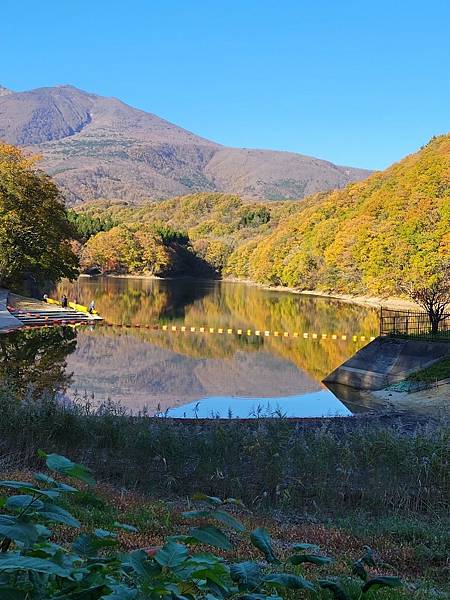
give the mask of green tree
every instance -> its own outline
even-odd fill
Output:
[[[36,158],[29,158],[20,150],[12,146],[0,143],[0,285],[15,288],[23,287],[25,282],[36,284],[55,282],[63,277],[74,278],[78,275],[78,260],[71,247],[70,242],[76,235],[73,227],[69,221],[60,192],[49,176],[35,168]]]

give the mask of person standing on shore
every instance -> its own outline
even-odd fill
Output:
[[[68,304],[68,299],[66,295],[64,293],[61,299],[61,305],[63,308],[67,308]]]

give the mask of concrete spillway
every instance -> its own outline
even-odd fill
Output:
[[[450,356],[450,342],[425,341],[384,337],[379,337],[363,348],[324,379],[324,383],[339,384],[362,390],[380,390],[391,384],[402,380],[411,374],[427,367],[437,361]]]

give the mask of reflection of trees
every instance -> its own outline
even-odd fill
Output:
[[[71,381],[72,374],[66,374],[66,357],[76,349],[76,330],[70,327],[60,328],[21,330],[0,337],[0,385],[15,393],[18,398],[22,397],[27,391],[36,398],[43,392],[49,392],[64,391]]]
[[[321,333],[371,336],[377,333],[377,315],[374,310],[325,298],[313,297],[268,291],[254,286],[221,282],[151,280],[101,278],[97,279],[82,279],[74,284],[63,284],[58,293],[66,293],[71,297],[77,295],[79,300],[86,304],[94,297],[98,309],[108,322],[118,323],[150,325],[162,322],[185,326],[243,329],[297,332]],[[349,340],[305,340],[301,337],[286,339],[279,337],[250,338],[224,334],[161,333],[130,329],[130,334],[142,337],[159,346],[190,357],[228,358],[238,351],[253,351],[263,347],[293,363],[318,379],[322,378],[366,343]]]
[[[94,299],[98,311],[106,321],[112,323],[150,325],[158,322],[184,318],[187,310],[191,304],[205,296],[209,290],[190,280],[182,280],[172,281],[166,280],[138,279],[100,278],[92,279],[82,278],[74,283],[62,282],[55,293],[59,298],[64,292],[70,300],[75,300],[87,306]]]

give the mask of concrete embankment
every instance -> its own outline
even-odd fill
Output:
[[[450,356],[450,342],[425,341],[384,337],[378,337],[358,352],[324,379],[324,383],[339,384],[362,390],[380,390],[394,383],[401,381],[413,373],[425,368],[442,359]]]
[[[0,330],[9,330],[18,328],[22,326],[21,320],[19,320],[10,313],[8,309],[8,290],[0,288]]]

